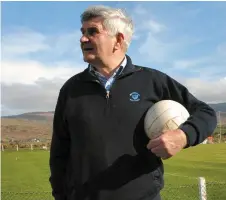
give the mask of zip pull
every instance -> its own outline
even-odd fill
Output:
[[[110,91],[107,91],[106,94],[106,98],[109,99],[110,95]]]

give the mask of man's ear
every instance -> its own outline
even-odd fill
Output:
[[[122,49],[124,46],[124,35],[122,33],[118,33],[116,36],[116,40],[115,47],[116,51],[118,49]]]

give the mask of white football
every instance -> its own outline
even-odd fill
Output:
[[[177,102],[172,100],[163,100],[156,103],[148,109],[144,121],[144,128],[146,133],[150,140],[151,139],[155,138],[161,135],[164,131],[173,130],[177,129],[180,125],[186,121],[190,115],[186,108],[184,106]]]

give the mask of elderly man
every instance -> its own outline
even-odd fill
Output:
[[[93,6],[84,11],[81,17],[82,26],[81,31],[82,35],[80,40],[84,61],[88,63],[88,67],[82,72],[71,77],[63,86],[60,91],[55,111],[53,126],[53,132],[50,156],[50,167],[51,173],[50,180],[55,200],[161,200],[160,192],[164,185],[162,159],[170,158],[183,149],[199,144],[213,132],[216,126],[216,118],[214,110],[204,103],[197,99],[182,85],[164,73],[153,69],[134,65],[131,59],[126,53],[133,34],[133,24],[131,19],[127,16],[121,10],[102,6]],[[191,115],[186,122],[181,125],[179,129],[166,132],[157,138],[149,140],[145,134],[144,127],[144,116],[148,109],[155,103],[165,99],[171,99],[184,105]]]

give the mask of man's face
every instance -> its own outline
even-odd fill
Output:
[[[81,48],[83,53],[84,61],[89,63],[92,64],[98,64],[102,62],[107,59],[107,58],[113,54],[114,47],[116,42],[116,37],[113,37],[108,34],[107,30],[103,27],[102,20],[99,16],[83,23],[81,28],[82,36],[80,40],[81,44]]]

